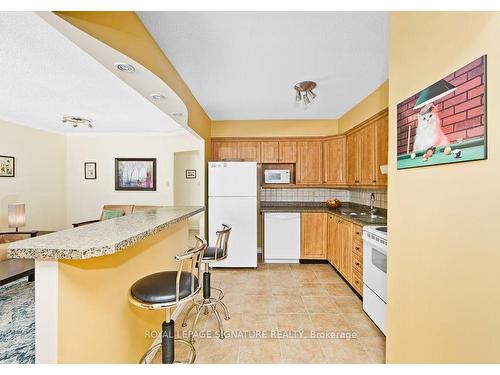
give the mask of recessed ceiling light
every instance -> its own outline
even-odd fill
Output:
[[[167,98],[162,94],[151,94],[151,98],[154,100],[163,100]]]
[[[180,117],[184,115],[180,112],[172,112],[171,115],[175,117]]]
[[[129,64],[121,62],[116,62],[114,65],[117,69],[123,72],[129,73],[133,73],[135,71],[135,67]]]
[[[76,116],[64,116],[62,120],[63,125],[64,124],[69,123],[72,127],[76,128],[80,125],[86,125],[90,128],[93,128],[93,125],[91,121],[87,119]]]

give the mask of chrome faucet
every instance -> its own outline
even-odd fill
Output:
[[[371,215],[375,215],[377,210],[374,206],[375,200],[375,195],[372,191],[370,198],[370,211]]]

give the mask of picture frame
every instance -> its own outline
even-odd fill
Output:
[[[440,165],[453,164],[463,162],[483,160],[487,159],[487,56],[483,55],[458,69],[401,102],[397,106],[397,170]]]
[[[97,179],[97,169],[96,162],[84,162],[84,178],[87,180],[93,180]]]
[[[196,169],[189,169],[185,170],[185,178],[188,179],[196,179]]]
[[[15,157],[11,156],[8,156],[0,155],[0,177],[11,177],[11,178],[15,177]]]
[[[156,191],[156,158],[115,158],[115,190],[120,191]]]

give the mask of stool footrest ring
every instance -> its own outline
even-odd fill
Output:
[[[174,339],[174,343],[177,344],[182,344],[187,346],[190,350],[190,356],[188,361],[174,361],[174,363],[177,363],[192,364],[195,362],[196,358],[196,351],[193,345],[190,341],[181,339]],[[150,354],[157,351],[161,350],[162,345],[161,342],[154,345],[142,356],[140,361],[139,364],[148,364],[151,362],[147,362],[147,359]]]

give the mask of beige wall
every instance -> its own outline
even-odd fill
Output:
[[[339,133],[343,133],[388,107],[389,86],[388,81],[386,81],[369,95],[338,119],[338,123]]]
[[[443,363],[500,362],[500,295],[498,288],[500,281],[500,246],[498,242],[500,202],[497,198],[500,188],[500,109],[497,103],[500,97],[500,13],[435,13],[410,12],[390,14],[390,47],[389,178],[388,200],[389,206],[388,313],[387,361],[392,363],[403,362],[438,362]],[[488,160],[396,171],[396,109],[397,103],[482,55],[488,54]]]
[[[291,136],[317,136],[334,135],[338,133],[338,124],[337,120],[226,120],[222,121],[212,121],[211,137],[268,137]]]
[[[0,178],[0,230],[7,229],[7,205],[13,203],[26,203],[27,225],[22,230],[58,230],[64,227],[66,218],[65,205],[66,183],[65,179],[66,169],[66,141],[64,136],[6,122],[0,120],[0,154],[15,157],[16,170],[14,178]]]
[[[199,151],[183,151],[174,153],[174,205],[179,206],[190,206],[195,205],[197,206],[204,205],[204,198],[203,181],[200,167],[204,165]],[[196,215],[188,219],[190,229],[200,229],[200,218],[203,214]],[[192,179],[186,179],[186,169],[196,169],[196,178]]]
[[[141,136],[137,135],[125,136],[109,135],[111,136],[69,136],[67,142],[67,214],[68,224],[98,218],[104,204],[170,205],[174,205],[174,152],[199,149],[203,153],[203,142],[191,135],[173,136]],[[144,158],[157,158],[157,190],[144,192],[136,191],[115,191],[115,158],[127,158],[133,157]],[[92,161],[97,163],[97,180],[84,180],[83,167],[85,161]],[[197,170],[203,171],[201,159]],[[200,178],[204,178],[202,172]]]

